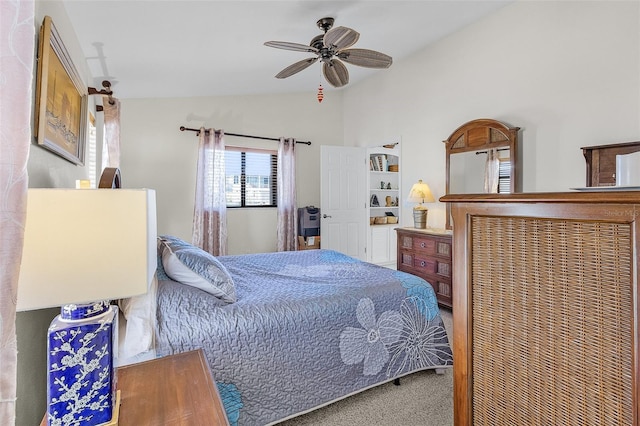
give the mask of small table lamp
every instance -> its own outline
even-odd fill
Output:
[[[414,227],[420,229],[426,229],[428,209],[421,204],[425,202],[435,202],[434,198],[428,185],[420,180],[415,184],[413,185],[407,198],[407,202],[418,203],[418,205],[413,209],[414,223]]]
[[[137,190],[121,189],[29,189],[22,259],[18,287],[17,310],[22,311],[63,305],[60,314],[52,322],[48,332],[47,411],[47,424],[73,424],[84,425],[117,424],[118,404],[113,356],[117,354],[117,307],[109,304],[109,300],[129,297],[146,293],[154,275],[157,261],[156,248],[157,233],[155,191],[144,189]]]

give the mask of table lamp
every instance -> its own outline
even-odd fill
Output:
[[[434,198],[428,185],[420,180],[415,185],[414,183],[411,189],[406,201],[414,203],[418,203],[418,205],[414,207],[413,211],[414,221],[414,227],[420,229],[426,229],[428,209],[421,204],[425,202],[435,202]]]
[[[86,425],[117,424],[118,404],[114,359],[117,354],[117,307],[109,304],[110,300],[130,297],[146,293],[155,272],[157,260],[156,249],[157,236],[155,191],[144,189],[28,189],[23,251],[18,287],[17,310],[22,311],[62,305],[61,312],[52,322],[48,331],[47,360],[47,425]]]

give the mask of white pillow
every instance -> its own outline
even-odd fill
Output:
[[[174,237],[161,236],[163,244],[162,253],[162,263],[166,274],[174,281],[195,287],[213,295],[225,302],[232,303],[236,301],[235,285],[232,278],[222,263],[212,255],[201,249]]]
[[[119,356],[123,358],[129,358],[148,351],[154,348],[154,344],[156,317],[156,311],[157,275],[154,276],[148,292],[144,294],[125,299],[119,299],[118,304],[126,320],[125,335],[121,340],[123,346],[119,348]]]

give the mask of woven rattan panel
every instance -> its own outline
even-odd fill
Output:
[[[474,216],[472,220],[472,375],[472,412],[474,425],[632,425],[632,261],[630,224]]]

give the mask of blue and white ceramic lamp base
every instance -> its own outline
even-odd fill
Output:
[[[109,424],[116,410],[116,379],[113,359],[117,350],[115,336],[118,308],[110,305],[107,300],[88,304],[65,305],[58,316],[52,322],[48,331],[48,343],[47,424],[51,426],[77,426]]]

